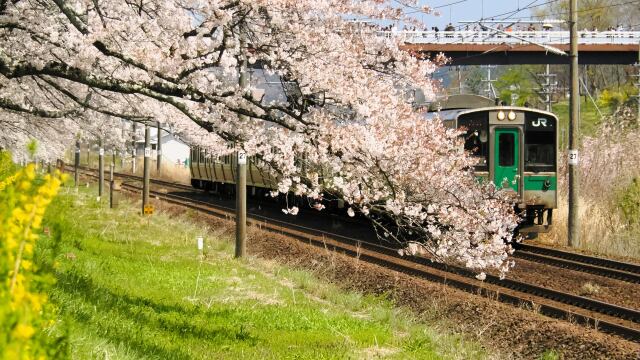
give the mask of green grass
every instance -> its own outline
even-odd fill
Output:
[[[557,360],[561,359],[561,356],[557,351],[553,350],[546,350],[539,358],[539,360]]]
[[[233,260],[230,236],[221,229],[203,229],[183,218],[160,213],[149,219],[140,218],[138,205],[123,201],[119,209],[111,210],[103,203],[95,202],[95,188],[81,189],[78,193],[66,187],[48,211],[46,223],[62,235],[57,265],[57,284],[51,296],[70,324],[70,338],[73,357],[77,359],[333,359],[354,358],[476,359],[488,356],[480,346],[456,335],[443,335],[437,326],[421,323],[410,311],[395,307],[385,298],[344,291],[333,285],[320,280],[310,273],[291,269],[269,261],[253,258]],[[198,258],[195,242],[197,234],[206,238],[206,257]]]

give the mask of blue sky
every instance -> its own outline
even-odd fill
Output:
[[[450,21],[455,25],[460,21],[473,21],[478,20],[484,15],[485,19],[495,17],[496,19],[512,16],[508,19],[527,17],[531,15],[531,10],[527,9],[516,12],[519,9],[542,4],[548,2],[545,0],[448,0],[420,0],[421,4],[430,6],[434,8],[441,7],[436,10],[442,14],[438,17],[431,15],[425,15],[421,17],[429,29],[430,28],[437,25],[442,30]],[[495,16],[505,13],[509,13],[499,17]]]

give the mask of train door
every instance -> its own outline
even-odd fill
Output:
[[[509,188],[519,193],[521,177],[520,168],[520,152],[521,148],[519,132],[518,128],[495,128],[494,157],[494,183],[499,188]]]

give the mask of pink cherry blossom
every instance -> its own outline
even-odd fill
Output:
[[[439,121],[426,121],[406,96],[419,89],[430,99],[439,88],[429,77],[444,58],[427,61],[402,50],[403,34],[379,34],[374,23],[350,22],[346,18],[375,20],[385,19],[422,26],[416,16],[432,10],[413,0],[390,1],[300,0],[221,0],[206,2],[191,0],[150,0],[145,2],[72,0],[21,0],[0,3],[0,144],[17,151],[30,136],[40,139],[49,158],[59,157],[73,142],[73,137],[81,132],[84,139],[102,138],[108,145],[123,149],[131,138],[131,123],[163,123],[191,145],[199,146],[214,158],[242,149],[259,160],[262,169],[278,181],[275,191],[307,196],[319,204],[328,195],[345,200],[350,215],[358,211],[371,219],[383,239],[413,244],[437,260],[463,263],[471,269],[497,268],[506,271],[511,248],[504,242],[510,240],[517,221],[508,195],[474,179],[471,160],[462,148],[457,130],[447,129]],[[239,87],[240,74],[250,72],[248,87]],[[286,213],[297,213],[297,208],[287,208]]]

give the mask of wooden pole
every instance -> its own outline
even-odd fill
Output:
[[[87,142],[87,167],[90,168],[91,166],[91,161],[90,157],[91,149],[91,143],[89,142]]]
[[[570,5],[570,35],[571,39],[570,46],[570,75],[571,79],[570,100],[569,148],[569,183],[568,206],[568,246],[573,247],[579,245],[579,232],[580,228],[579,219],[579,183],[578,164],[579,158],[578,154],[579,140],[579,128],[580,108],[578,52],[578,25],[577,0],[571,0]]]
[[[150,136],[150,127],[147,125],[145,125],[145,147],[144,152],[143,187],[142,210],[142,214],[144,214],[144,208],[149,202],[149,193],[150,171],[150,159],[151,155]]]
[[[114,172],[115,162],[112,162],[110,165],[109,190],[109,200],[110,208],[113,208],[113,204],[114,184]]]
[[[246,253],[246,154],[242,151],[237,152],[237,168],[236,191],[236,238],[235,257],[238,258],[244,257]],[[239,84],[242,92],[248,87],[247,60],[243,58],[240,65],[240,73]],[[245,46],[245,41],[243,36],[241,34],[240,45],[242,50]],[[244,116],[240,116],[240,121],[246,121],[248,117]]]
[[[104,155],[103,140],[100,136],[99,141],[99,170],[98,168],[99,175],[98,196],[100,199],[103,195],[104,181]]]
[[[110,201],[110,208],[113,208],[113,202],[114,182],[114,173],[116,161],[117,150],[114,147],[112,150],[112,159],[110,167],[110,177],[109,181],[110,185],[110,197],[109,195]]]
[[[132,124],[132,129],[133,131],[131,144],[132,148],[132,174],[135,174],[137,169],[136,164],[137,149],[136,148],[136,137],[137,125],[134,121]]]
[[[637,105],[637,116],[636,123],[640,128],[640,43],[639,41],[638,58],[638,62],[634,65],[637,69],[637,74],[633,77],[635,77],[635,85],[638,91],[638,94],[636,95]]]
[[[156,145],[157,153],[157,162],[156,167],[158,177],[161,173],[162,152],[162,148],[161,135],[162,131],[160,122],[158,120],[157,125],[157,147]]]
[[[74,163],[74,186],[78,188],[79,182],[79,170],[80,162],[81,148],[80,139],[76,140],[76,145]]]
[[[235,257],[238,258],[246,256],[246,154],[242,151],[238,151],[237,156],[237,171],[236,194],[236,240]]]

